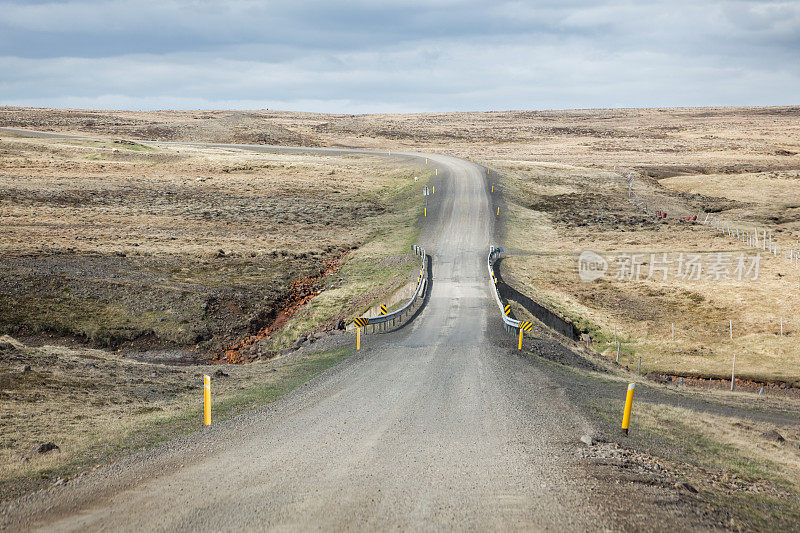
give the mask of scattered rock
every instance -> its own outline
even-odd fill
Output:
[[[27,364],[26,364],[22,366],[21,371],[24,372],[31,372],[32,370],[32,369],[31,365]]]
[[[678,482],[674,485],[676,489],[681,490],[695,494],[698,493],[698,490],[690,484],[686,482],[680,481],[682,482]]]
[[[320,339],[326,336],[327,335],[326,332],[323,331],[319,331],[313,334],[314,339]]]
[[[24,349],[24,344],[11,337],[12,336],[4,335],[0,337],[0,351],[11,351],[20,350]]]
[[[34,451],[40,454],[44,454],[48,453],[52,451],[56,451],[60,452],[60,448],[52,442],[46,442],[34,447]]]
[[[785,441],[784,437],[777,432],[777,431],[773,429],[761,434],[761,437],[768,441],[781,443]]]
[[[293,347],[289,347],[279,351],[279,355],[282,356],[286,355],[292,352],[297,348]]]
[[[584,435],[580,437],[580,441],[584,443],[588,446],[592,446],[594,443],[594,441],[591,435]]]
[[[58,478],[52,486],[52,487],[56,487],[65,484],[65,480],[62,478]]]
[[[221,369],[217,369],[214,373],[213,376],[216,377],[229,377],[229,374],[225,372]]]
[[[294,348],[296,349],[300,347],[306,339],[306,337],[305,336],[301,336],[297,338],[294,344]]]
[[[335,328],[337,330],[344,330],[346,329],[346,325],[345,322],[341,317],[337,322]]]

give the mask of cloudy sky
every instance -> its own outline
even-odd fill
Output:
[[[425,111],[729,105],[780,105],[800,103],[800,1],[590,1],[550,0],[530,2],[421,0],[384,1],[128,0],[0,1],[0,105],[125,109],[262,108],[355,113]]]

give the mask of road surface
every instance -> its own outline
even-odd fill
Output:
[[[494,212],[484,182],[484,169],[458,158],[426,155],[440,170],[440,208],[428,218],[421,243],[433,256],[434,278],[429,304],[411,325],[390,335],[366,336],[362,352],[270,406],[83,478],[19,502],[6,526],[55,530],[127,530],[356,529],[594,529],[607,527],[583,471],[568,449],[591,427],[539,370],[491,340],[503,326],[490,291],[485,264]]]

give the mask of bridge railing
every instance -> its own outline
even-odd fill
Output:
[[[365,327],[369,325],[373,326],[372,332],[382,329],[385,330],[392,326],[400,324],[407,315],[415,311],[416,304],[424,299],[428,286],[428,262],[426,253],[423,247],[412,245],[412,251],[421,258],[420,270],[417,279],[415,291],[411,298],[400,308],[386,314],[373,317],[359,317],[354,320],[354,324],[358,327]]]
[[[503,320],[506,331],[511,332],[517,332],[520,327],[520,321],[509,317],[506,313],[506,307],[503,303],[502,298],[497,287],[497,278],[494,271],[494,264],[497,258],[504,250],[502,247],[497,247],[491,246],[489,252],[487,265],[490,278],[491,288]]]

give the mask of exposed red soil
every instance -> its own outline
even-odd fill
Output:
[[[306,303],[319,294],[320,290],[318,282],[325,277],[338,269],[342,256],[325,262],[319,274],[301,278],[291,284],[286,295],[277,301],[270,315],[274,317],[270,320],[256,332],[247,336],[220,352],[212,356],[211,362],[217,364],[240,364],[253,362],[261,356],[257,353],[251,353],[251,347],[259,341],[269,337],[271,333],[282,328],[295,313]]]

